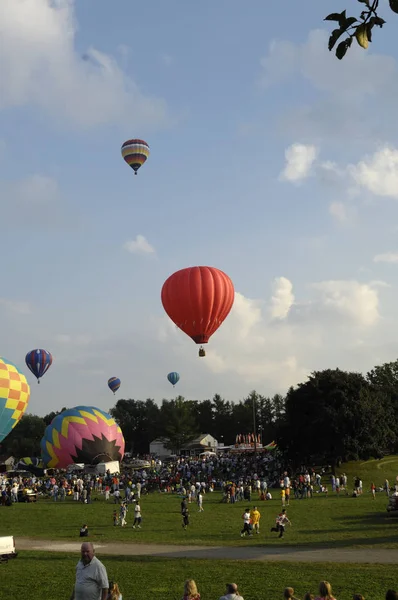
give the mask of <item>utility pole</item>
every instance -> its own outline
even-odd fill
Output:
[[[253,393],[252,399],[253,419],[253,423],[254,443],[254,450],[255,456],[257,453],[257,436],[256,417],[256,403],[255,396]]]

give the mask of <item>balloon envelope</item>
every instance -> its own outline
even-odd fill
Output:
[[[46,429],[41,442],[42,459],[45,466],[55,468],[64,468],[73,463],[96,464],[100,462],[121,461],[124,455],[125,444],[123,435],[119,426],[109,414],[98,408],[85,406],[80,406],[64,411],[55,417],[51,423]]]
[[[35,349],[27,353],[25,358],[25,362],[29,369],[35,376],[39,380],[47,371],[50,367],[52,363],[53,359],[51,354],[47,351],[43,349]]]
[[[121,380],[119,378],[115,377],[111,377],[108,381],[108,386],[114,394],[118,389],[119,389],[121,384]]]
[[[5,358],[0,358],[0,442],[6,437],[17,424],[23,415],[27,408],[30,396],[30,388],[24,375],[15,365]]]
[[[231,279],[222,271],[212,267],[199,266],[182,269],[176,272],[169,277],[162,286],[161,298],[164,309],[173,322],[197,344],[207,343],[212,334],[218,329],[231,310],[234,300],[234,287]]]
[[[136,175],[139,169],[146,161],[150,153],[149,146],[144,140],[138,139],[131,139],[123,143],[121,150],[122,156],[126,163],[133,169]]]
[[[178,382],[181,376],[176,372],[172,372],[167,375],[168,382],[169,381],[174,387]]]

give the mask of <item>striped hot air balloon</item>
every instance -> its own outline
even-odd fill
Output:
[[[145,163],[148,158],[150,153],[149,146],[144,140],[138,139],[131,139],[124,142],[121,148],[122,157],[125,161],[134,171],[136,176],[140,167]]]
[[[119,389],[121,384],[121,380],[119,378],[115,377],[111,377],[108,381],[108,386],[113,393],[115,394],[118,389]]]
[[[79,406],[65,411],[55,417],[47,428],[41,441],[41,447],[42,459],[45,466],[51,468],[64,468],[73,463],[81,463],[92,465],[102,462],[117,461],[121,462],[124,455],[125,443],[121,428],[109,414],[98,408],[87,406]]]
[[[26,364],[30,371],[34,374],[40,384],[40,379],[47,371],[50,367],[52,363],[53,359],[52,355],[47,351],[43,349],[35,349],[27,353],[25,360]]]
[[[168,381],[173,385],[173,387],[177,384],[180,378],[180,377],[179,373],[175,372],[170,372],[167,376]]]

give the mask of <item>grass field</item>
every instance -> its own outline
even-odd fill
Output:
[[[128,527],[124,529],[112,525],[113,502],[105,503],[103,496],[89,505],[82,505],[69,499],[62,504],[40,499],[37,504],[21,504],[0,508],[0,535],[5,535],[79,541],[78,532],[82,523],[88,522],[91,542],[120,541],[120,553],[123,554],[123,542],[240,546],[256,545],[283,546],[350,548],[398,548],[397,519],[386,512],[387,497],[379,492],[373,502],[369,490],[371,480],[381,487],[386,477],[393,483],[398,472],[398,457],[388,457],[384,460],[344,464],[340,472],[346,472],[351,483],[356,474],[363,479],[365,493],[359,498],[331,495],[305,500],[292,500],[288,512],[293,524],[282,541],[268,531],[280,509],[279,490],[273,490],[275,500],[257,503],[262,514],[262,534],[251,539],[240,538],[241,515],[248,502],[231,505],[221,504],[221,493],[207,494],[204,500],[204,513],[198,513],[195,504],[191,505],[191,527],[187,532],[181,528],[180,499],[174,495],[154,493],[142,498],[143,526],[141,530],[132,530],[132,510],[128,515]],[[129,556],[101,556],[111,578],[120,582],[124,600],[168,597],[177,600],[181,599],[183,581],[190,576],[197,580],[203,600],[220,598],[227,581],[237,581],[245,600],[263,600],[280,597],[284,586],[293,585],[299,598],[308,590],[316,593],[319,580],[330,580],[338,600],[349,600],[354,592],[359,592],[372,599],[383,600],[387,588],[397,588],[395,567],[388,565],[303,564],[242,561],[141,558]],[[59,600],[68,598],[74,579],[74,569],[79,556],[70,554],[22,551],[16,560],[0,565],[0,572],[7,583],[7,597]],[[257,501],[253,497],[251,506]]]
[[[108,576],[120,584],[124,600],[162,600],[166,599],[181,600],[184,579],[195,578],[203,600],[217,600],[224,592],[226,583],[233,581],[238,583],[241,593],[245,600],[269,600],[281,598],[284,587],[289,585],[295,588],[297,597],[301,599],[306,591],[317,592],[319,581],[326,579],[332,583],[333,590],[338,600],[351,600],[353,593],[362,593],[367,599],[384,600],[386,589],[397,589],[396,570],[390,566],[346,565],[318,564],[308,565],[285,563],[261,563],[257,562],[185,560],[108,556],[99,557],[107,568]],[[7,591],[7,598],[65,600],[69,598],[74,581],[74,571],[78,556],[74,555],[22,552],[18,558],[0,566],[0,572]]]
[[[248,502],[241,502],[231,505],[221,504],[221,494],[217,492],[204,497],[204,512],[198,513],[196,505],[191,504],[191,524],[187,532],[181,528],[180,499],[177,495],[153,493],[141,499],[143,521],[141,530],[132,530],[133,508],[127,515],[128,527],[113,527],[112,513],[115,505],[111,501],[106,503],[102,497],[90,505],[84,505],[69,499],[62,503],[49,500],[40,500],[35,504],[18,504],[0,509],[0,534],[7,535],[66,540],[77,540],[80,526],[86,522],[89,526],[90,539],[95,542],[119,541],[124,542],[210,545],[263,545],[280,546],[299,545],[305,547],[333,546],[342,548],[358,546],[371,547],[398,548],[397,517],[389,515],[386,510],[387,500],[385,494],[378,493],[374,502],[368,492],[357,498],[331,495],[327,498],[316,495],[313,499],[292,500],[287,510],[293,526],[287,528],[285,538],[281,540],[269,531],[281,506],[279,498],[266,502],[257,502],[261,515],[261,534],[252,538],[240,538],[239,533],[242,526],[242,513]]]

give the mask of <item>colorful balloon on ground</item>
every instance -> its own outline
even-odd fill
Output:
[[[170,372],[167,376],[168,381],[173,385],[173,387],[177,384],[180,378],[180,375],[176,372]]]
[[[79,406],[65,411],[55,417],[46,430],[41,442],[41,449],[43,462],[46,467],[62,469],[73,463],[95,464],[112,461],[121,461],[124,455],[125,443],[123,435],[119,426],[109,414],[98,408],[85,406]]]
[[[14,470],[27,471],[38,475],[44,473],[44,467],[43,462],[41,458],[33,457],[24,457],[19,460],[14,466]]]
[[[26,410],[29,401],[30,393],[30,388],[25,377],[19,369],[12,363],[4,358],[0,358],[0,442],[6,437],[17,424]]]
[[[25,360],[26,364],[32,373],[34,374],[40,384],[40,379],[47,371],[50,367],[52,363],[53,359],[51,354],[47,351],[43,349],[35,349],[27,353]]]
[[[132,139],[127,141],[122,145],[121,150],[122,156],[125,161],[134,171],[136,176],[139,169],[146,161],[150,153],[149,146],[144,140],[136,139]]]
[[[197,344],[205,344],[220,326],[231,310],[234,300],[234,288],[232,280],[222,271],[212,267],[198,266],[183,269],[176,272],[169,277],[163,285],[161,293],[161,301],[166,312],[172,321]],[[205,356],[205,352],[202,347],[199,351],[199,356]]]
[[[108,381],[108,386],[114,394],[119,389],[121,384],[121,380],[119,378],[115,377],[111,377]]]

